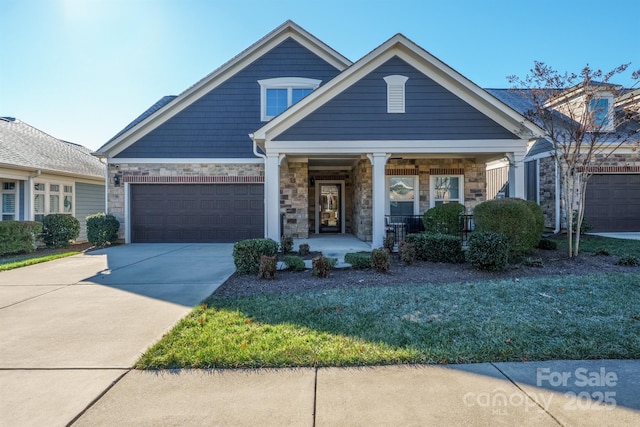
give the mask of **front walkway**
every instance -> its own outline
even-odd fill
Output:
[[[294,251],[298,250],[300,244],[305,243],[309,244],[311,251],[317,251],[322,252],[325,257],[333,258],[337,258],[339,263],[344,262],[344,257],[346,253],[357,252],[369,252],[372,250],[370,242],[365,242],[350,234],[311,234],[309,238],[305,239],[294,239]]]
[[[640,232],[612,232],[610,233],[588,233],[588,234],[600,236],[605,237],[623,239],[636,240],[640,240]]]

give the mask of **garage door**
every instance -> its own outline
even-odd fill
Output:
[[[264,188],[263,184],[132,184],[130,188],[131,224],[131,241],[137,243],[228,243],[250,238],[264,237],[263,200]]]
[[[599,174],[591,177],[587,186],[585,212],[585,218],[588,224],[593,227],[592,232],[640,232],[640,174]]]

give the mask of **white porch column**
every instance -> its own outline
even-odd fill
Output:
[[[524,165],[524,161],[525,153],[512,153],[508,155],[509,163],[509,197],[525,198],[525,187],[524,182],[525,178]]]
[[[277,153],[270,153],[266,155],[265,168],[265,233],[265,237],[280,242],[281,235],[280,224],[280,163],[284,156]]]
[[[372,164],[372,248],[378,248],[382,246],[385,233],[385,194],[386,190],[385,175],[385,166],[390,155],[386,153],[374,153],[367,156]]]

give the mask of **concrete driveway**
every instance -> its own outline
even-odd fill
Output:
[[[0,273],[0,417],[3,425],[66,425],[131,368],[140,355],[198,303],[208,296],[233,273],[232,244],[156,244],[152,245],[130,244],[106,249],[10,271]]]

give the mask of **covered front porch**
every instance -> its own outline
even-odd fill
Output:
[[[311,152],[301,155],[297,152],[266,156],[265,179],[266,236],[277,241],[283,236],[292,237],[297,240],[330,236],[351,235],[375,248],[380,247],[389,227],[389,218],[395,215],[408,216],[420,216],[431,207],[441,203],[456,202],[464,205],[469,215],[474,207],[486,199],[486,163],[497,158],[510,159],[511,197],[524,197],[524,180],[523,159],[526,145],[522,144],[519,152],[507,151],[471,153],[458,152],[424,153],[356,153],[339,156]]]

